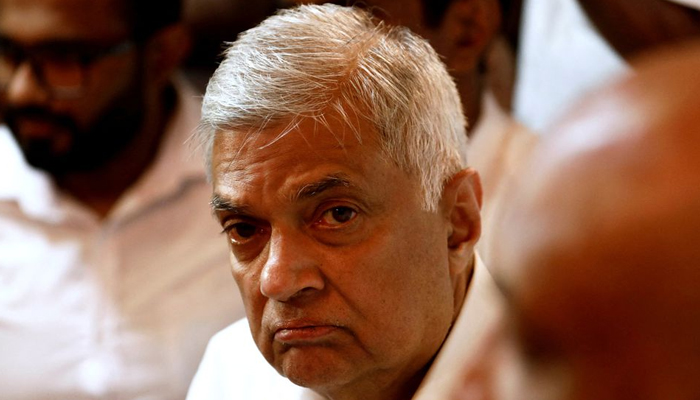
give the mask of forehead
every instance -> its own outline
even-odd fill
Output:
[[[120,39],[129,33],[129,26],[123,17],[121,0],[0,0],[0,33],[16,40],[30,44],[44,41],[100,39],[109,40]]]
[[[215,194],[228,198],[232,197],[241,198],[246,194],[267,193],[294,195],[295,191],[307,184],[319,181],[330,176],[341,176],[355,187],[369,191],[381,189],[369,189],[373,182],[385,179],[387,175],[400,175],[408,181],[407,175],[385,156],[376,143],[374,130],[367,123],[358,122],[357,127],[352,127],[338,119],[328,118],[326,125],[307,118],[281,137],[286,126],[256,132],[219,131],[216,135],[212,152],[212,172]]]

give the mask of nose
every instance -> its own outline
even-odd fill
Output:
[[[261,293],[268,298],[283,302],[287,302],[303,297],[307,297],[322,290],[325,285],[325,280],[320,267],[317,245],[312,240],[299,232],[291,232],[273,231],[270,241],[268,257],[261,273],[260,282]]]
[[[16,69],[6,88],[6,102],[16,107],[39,105],[46,103],[49,99],[49,94],[40,81],[37,72],[30,62],[24,60]]]

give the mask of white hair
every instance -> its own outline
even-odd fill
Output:
[[[211,153],[215,135],[223,131],[248,134],[282,123],[288,123],[281,136],[295,127],[301,120],[309,118],[325,124],[324,115],[336,111],[348,126],[353,127],[352,114],[368,120],[378,133],[376,140],[384,154],[404,171],[417,177],[423,190],[425,210],[436,211],[445,182],[466,165],[466,123],[456,86],[435,51],[426,41],[402,27],[391,27],[376,22],[368,12],[355,8],[325,4],[301,6],[280,12],[244,33],[226,50],[224,59],[209,82],[203,102],[201,122],[197,133],[206,155],[208,170],[211,174]]]

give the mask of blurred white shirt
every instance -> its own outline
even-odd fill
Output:
[[[0,300],[0,398],[5,399],[183,399],[210,336],[244,314],[239,294],[229,273],[227,245],[211,215],[208,204],[211,190],[205,179],[203,165],[184,144],[199,119],[199,103],[192,92],[180,90],[180,103],[156,159],[144,176],[121,198],[110,214],[103,220],[75,200],[57,191],[48,175],[26,165],[7,128],[0,129]]]
[[[589,91],[626,72],[628,68],[626,64],[597,32],[588,19],[576,0],[525,0],[521,30],[521,40],[513,107],[516,118],[535,132],[540,132],[553,123],[570,106]],[[696,0],[677,0],[681,1],[698,1]]]

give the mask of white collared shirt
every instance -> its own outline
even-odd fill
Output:
[[[243,307],[228,266],[228,250],[208,207],[211,190],[205,178],[202,164],[184,143],[199,120],[199,103],[192,91],[180,84],[178,108],[170,123],[156,159],[143,176],[122,197],[104,220],[75,200],[57,191],[48,175],[27,166],[6,128],[0,128],[0,328],[0,397],[4,399],[183,399],[210,336],[243,315]]]

